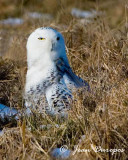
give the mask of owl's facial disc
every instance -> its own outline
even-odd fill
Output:
[[[28,39],[27,44],[28,57],[34,61],[36,61],[45,57],[46,58],[51,60],[52,62],[60,57],[66,57],[65,46],[64,38],[63,37],[61,33],[51,28],[38,28],[30,35]]]

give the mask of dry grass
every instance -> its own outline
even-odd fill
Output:
[[[5,132],[4,136],[0,137],[0,159],[2,160],[6,159],[11,160],[21,159],[28,160],[30,159],[35,160],[51,159],[49,154],[52,148],[59,147],[63,145],[67,145],[69,149],[74,150],[75,145],[79,145],[79,148],[84,149],[90,149],[91,152],[71,154],[70,159],[93,160],[95,159],[100,160],[127,160],[128,140],[128,119],[127,115],[128,109],[128,49],[127,4],[123,1],[106,1],[97,3],[93,1],[86,2],[88,7],[84,7],[85,3],[81,0],[79,4],[75,1],[74,6],[78,6],[83,9],[88,8],[92,8],[101,9],[106,11],[106,15],[96,18],[89,24],[82,24],[79,19],[75,19],[68,13],[73,4],[71,0],[56,5],[56,3],[50,3],[52,9],[50,13],[54,13],[55,17],[52,21],[42,21],[35,20],[34,22],[30,20],[25,22],[25,24],[18,27],[12,27],[0,26],[2,40],[4,39],[3,44],[0,50],[4,55],[0,62],[0,103],[21,108],[22,106],[22,96],[24,85],[26,66],[26,53],[25,44],[29,33],[39,26],[51,26],[62,32],[65,38],[68,54],[69,61],[74,71],[89,83],[91,87],[91,93],[81,94],[80,90],[78,95],[74,95],[77,100],[72,104],[72,108],[69,114],[69,119],[62,123],[58,122],[47,116],[45,118],[38,114],[30,119],[26,119],[24,118],[17,123],[17,127],[10,128],[6,127],[4,128]],[[94,152],[94,146],[100,146],[103,148],[114,149],[124,149],[125,151],[121,153],[117,152],[113,154],[109,152]],[[45,11],[49,12],[46,1],[43,0]],[[29,0],[24,9],[31,8]],[[62,5],[58,12],[55,12],[57,5]],[[49,126],[44,128],[40,128],[41,125],[46,125],[49,124]],[[69,7],[65,8],[68,2]],[[6,61],[5,58],[11,59]],[[42,3],[40,0],[38,4]],[[4,38],[6,34],[6,40]]]

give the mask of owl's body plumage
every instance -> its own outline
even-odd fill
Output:
[[[51,28],[39,28],[33,32],[29,37],[27,43],[27,57],[28,69],[26,77],[25,95],[26,97],[26,106],[29,110],[34,107],[38,107],[43,108],[46,112],[46,113],[54,115],[59,114],[64,115],[69,108],[70,110],[70,104],[72,97],[72,89],[74,88],[85,87],[89,88],[88,84],[83,80],[77,76],[73,73],[68,62],[68,59],[65,50],[65,45],[63,36],[58,32],[55,30]]]

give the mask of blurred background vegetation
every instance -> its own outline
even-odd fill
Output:
[[[127,1],[123,0],[78,0],[51,0],[7,0],[1,0],[0,3],[0,19],[2,19],[10,17],[21,17],[27,12],[32,12],[47,13],[51,14],[56,20],[57,15],[58,16],[63,19],[64,18],[60,16],[60,14],[64,15],[71,14],[71,9],[74,8],[78,8],[83,10],[87,10],[94,9],[98,11],[103,11],[107,12],[107,17],[110,21],[111,26],[112,25],[116,25],[120,23],[122,19],[122,17],[124,17],[126,13],[127,3]]]

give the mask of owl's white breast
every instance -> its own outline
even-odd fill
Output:
[[[42,82],[47,80],[47,79],[50,75],[51,71],[55,70],[53,71],[57,70],[56,69],[55,65],[52,63],[51,64],[46,66],[45,64],[45,66],[41,65],[37,65],[32,67],[29,69],[28,69],[26,77],[26,81],[25,92],[29,91],[32,86],[33,89],[36,88],[37,85],[42,83]]]

